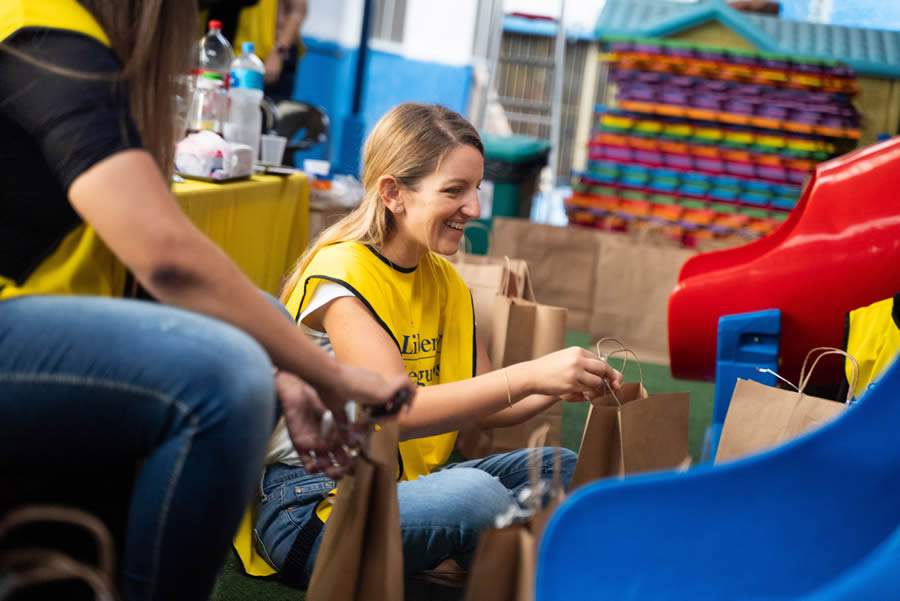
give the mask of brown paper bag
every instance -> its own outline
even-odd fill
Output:
[[[467,254],[461,251],[452,257],[448,257],[471,291],[475,310],[475,320],[479,338],[486,348],[490,350],[494,305],[494,301],[497,295],[534,299],[527,296],[527,291],[530,286],[526,281],[528,277],[527,264],[523,261],[506,257],[491,257]]]
[[[811,350],[806,360],[815,352],[818,356],[807,374],[805,360],[801,371],[800,384],[797,390],[789,390],[772,387],[750,380],[738,379],[729,406],[716,455],[716,463],[737,459],[778,445],[819,427],[832,420],[845,410],[847,404],[807,395],[803,392],[817,363],[822,357],[835,354],[847,356],[855,366],[855,358],[838,349],[818,348]]]
[[[584,484],[598,479],[682,467],[689,456],[688,433],[690,406],[689,393],[648,394],[643,385],[643,373],[639,359],[640,383],[624,383],[619,390],[591,400],[575,470],[570,488],[574,489]],[[637,357],[631,349],[624,346],[609,353],[600,353],[601,344],[609,340],[620,342],[616,339],[604,339],[597,343],[598,355],[605,358],[613,354],[632,355],[637,361]]]
[[[494,307],[492,345],[490,354],[493,367],[497,369],[540,357],[563,348],[565,343],[567,312],[565,308],[545,305],[523,299],[497,296]],[[504,452],[523,448],[531,432],[542,423],[550,424],[550,431],[547,437],[548,445],[559,446],[561,442],[562,406],[556,403],[540,414],[521,424],[505,428],[494,428],[491,437],[490,452]]]
[[[677,282],[681,267],[696,251],[682,248],[665,238],[657,236],[650,230],[640,235],[632,236],[615,233],[597,233],[596,238],[598,256],[595,265],[593,304],[589,328],[591,335],[596,338],[609,336],[627,338],[629,344],[645,361],[667,364],[669,360],[668,339],[668,299]]]
[[[649,395],[640,383],[625,383],[615,396],[608,394],[592,400],[582,439],[571,489],[598,479],[680,467],[689,455],[688,443],[689,393],[666,393]]]
[[[535,567],[534,562],[535,548],[534,537],[527,526],[516,524],[505,528],[493,529],[482,533],[469,576],[465,601],[532,601],[534,597],[533,584]]]
[[[402,601],[404,593],[403,555],[397,494],[397,461],[398,427],[396,423],[389,423],[371,437],[369,453],[358,459],[355,474],[342,480],[333,511],[328,521],[306,596],[311,601]]]
[[[567,308],[569,328],[587,331],[593,307],[594,281],[596,253],[595,232],[585,229],[560,227],[536,224],[524,219],[495,218],[493,225],[490,255],[496,257],[509,256],[524,260],[528,265],[537,297],[548,304]]]
[[[466,589],[465,601],[533,601],[537,552],[543,529],[554,511],[562,503],[564,496],[559,476],[560,456],[557,452],[551,485],[552,499],[547,506],[536,511],[525,521],[500,528],[489,529],[480,535],[479,542],[472,564]],[[542,448],[547,445],[548,426],[544,425],[532,432],[528,442],[529,448]],[[533,490],[540,479],[540,461],[530,461],[529,470]]]

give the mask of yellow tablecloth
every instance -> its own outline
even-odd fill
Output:
[[[306,247],[309,234],[309,185],[305,175],[298,173],[290,176],[255,176],[249,180],[222,184],[189,181],[173,184],[173,190],[182,208],[194,223],[226,252],[258,287],[277,296],[282,278],[289,271]]]

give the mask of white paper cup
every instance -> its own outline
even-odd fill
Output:
[[[260,163],[264,165],[274,166],[278,166],[282,165],[283,157],[287,141],[286,137],[274,135],[262,135],[260,141]]]

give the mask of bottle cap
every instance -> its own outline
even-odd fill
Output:
[[[212,30],[221,30],[222,28],[222,22],[219,20],[210,20],[208,24],[209,29]]]
[[[247,55],[255,53],[255,44],[251,41],[245,41],[242,45],[242,54]]]

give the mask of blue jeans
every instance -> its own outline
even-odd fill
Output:
[[[486,458],[447,465],[441,470],[416,480],[398,482],[398,497],[403,544],[404,570],[408,576],[433,568],[445,559],[452,558],[467,568],[476,548],[479,532],[493,526],[496,515],[506,511],[520,490],[528,484],[528,450],[492,455]],[[261,487],[255,533],[257,547],[272,565],[280,569],[300,529],[311,519],[318,504],[336,484],[322,474],[308,475],[302,467],[274,464],[267,467]],[[568,449],[561,449],[561,479],[567,487],[574,470],[577,455]],[[541,477],[549,480],[552,475],[554,449],[544,448]],[[306,575],[308,583],[325,529],[319,535],[306,562]]]
[[[125,554],[125,598],[130,601],[207,599],[245,506],[253,497],[275,417],[275,397],[272,367],[266,354],[248,335],[224,323],[197,314],[152,303],[92,297],[33,296],[0,302],[0,467],[1,473],[66,470],[130,459],[141,464],[131,496]]]

